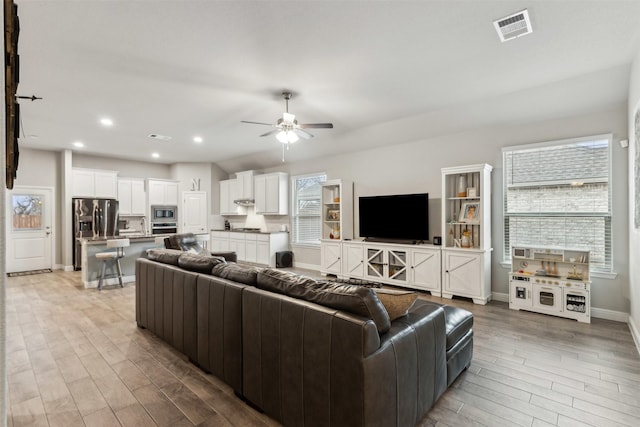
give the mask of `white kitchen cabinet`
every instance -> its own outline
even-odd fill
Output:
[[[451,298],[455,295],[472,298],[475,304],[486,304],[491,298],[490,273],[491,275],[490,255],[490,251],[462,249],[449,249],[443,250],[442,271],[443,269],[442,298]]]
[[[355,242],[351,243],[345,242],[342,245],[343,260],[342,258],[342,275],[351,278],[364,278],[364,246],[360,243]]]
[[[253,233],[247,233],[245,236],[245,254],[244,261],[255,263],[257,262],[257,234]]]
[[[273,246],[271,243],[271,236],[275,235],[265,235],[261,234],[257,236],[256,245],[256,262],[259,264],[263,264],[275,267],[275,257],[273,261],[271,259],[271,254],[281,250],[286,250],[286,240],[283,242],[274,242]],[[280,238],[275,240],[281,240]]]
[[[72,168],[72,191],[73,197],[102,198],[111,198],[116,199],[118,196],[118,185],[117,176],[118,172],[105,170],[97,170],[77,168]]]
[[[237,206],[233,201],[237,199],[238,183],[237,179],[231,179],[229,180],[224,180],[219,182],[220,194],[220,215],[246,215],[247,210],[246,207]]]
[[[279,172],[261,175],[255,175],[254,180],[255,210],[255,214],[272,215],[288,215],[288,174]]]
[[[241,232],[230,232],[229,245],[229,250],[236,252],[238,262],[239,261],[246,261],[246,242],[245,233]]]
[[[206,192],[198,191],[185,191],[183,195],[182,211],[179,218],[181,218],[182,226],[181,233],[189,233],[200,234],[206,232],[207,228],[208,213],[207,198]]]
[[[226,231],[211,231],[210,244],[211,250],[212,252],[229,251],[230,249],[230,238],[229,236],[230,232]]]
[[[424,290],[428,290],[433,296],[441,296],[441,253],[440,249],[432,248],[416,248],[410,250],[410,286]]]
[[[235,251],[237,256],[238,261],[242,261],[265,265],[275,268],[276,264],[276,253],[282,251],[288,250],[288,233],[284,232],[270,233],[258,233],[226,231],[211,231],[212,251]]]
[[[342,246],[339,241],[331,242],[333,241],[321,241],[321,274],[329,274],[340,275],[342,274],[341,261],[341,252]]]
[[[236,180],[235,199],[254,199],[254,171],[245,171],[241,172],[236,172]]]
[[[178,182],[176,181],[152,179],[148,179],[147,184],[149,200],[149,205],[174,206],[178,206],[179,202],[178,191]]]
[[[145,204],[146,196],[144,186],[144,180],[140,179],[120,178],[118,181],[118,191],[119,211],[121,216],[145,216]]]

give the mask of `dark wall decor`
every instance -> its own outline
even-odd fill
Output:
[[[18,49],[19,21],[17,13],[17,6],[13,0],[4,0],[4,39],[5,53],[4,57],[5,79],[6,149],[6,187],[12,190],[17,171],[19,152],[18,141],[20,126],[20,107],[17,101],[16,94],[19,81],[19,62]]]
[[[640,104],[637,105],[634,117],[634,146],[635,150],[634,161],[634,209],[635,229],[640,229]]]

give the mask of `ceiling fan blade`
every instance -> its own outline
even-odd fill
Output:
[[[242,120],[241,123],[256,124],[260,125],[275,126],[275,125],[270,123],[266,123],[250,121],[246,121]]]
[[[258,136],[263,137],[268,136],[276,133],[280,131],[280,129],[275,129],[273,130],[260,135]]]
[[[298,128],[294,130],[295,133],[303,138],[308,140],[309,139],[315,137],[312,134],[302,129]]]
[[[298,127],[301,128],[333,128],[333,124],[331,123],[313,123],[311,124],[299,124]]]

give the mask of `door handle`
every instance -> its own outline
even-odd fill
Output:
[[[51,232],[47,231],[46,234],[46,236],[48,236],[52,233]]]

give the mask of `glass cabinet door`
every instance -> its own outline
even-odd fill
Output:
[[[388,265],[388,278],[390,279],[402,281],[407,281],[407,251],[391,250],[388,253],[389,262]]]
[[[373,249],[369,248],[367,251],[367,275],[374,278],[384,278],[384,254],[383,250],[379,249]]]

